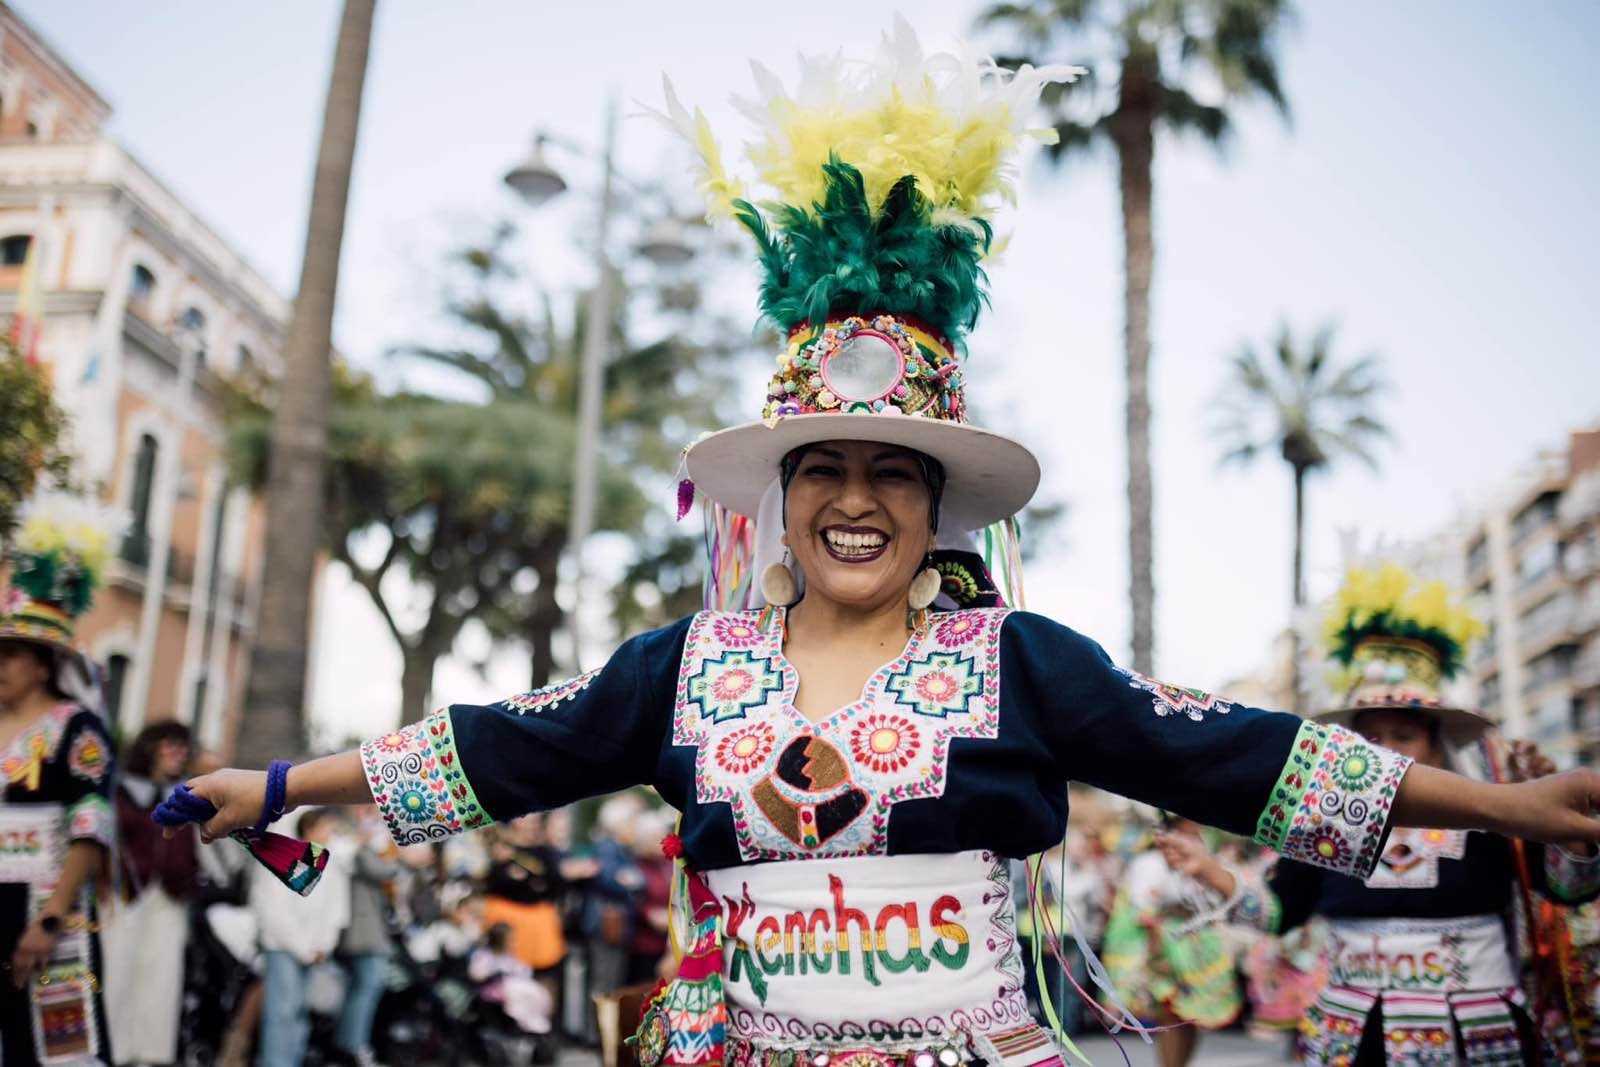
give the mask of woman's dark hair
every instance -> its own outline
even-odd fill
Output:
[[[498,952],[504,951],[508,946],[512,932],[511,926],[504,922],[496,922],[487,930],[486,941],[487,947],[493,951]]]
[[[153,771],[156,753],[162,744],[169,741],[179,742],[193,748],[193,734],[188,726],[175,720],[166,720],[145,726],[129,744],[123,758],[123,769],[126,774],[147,778]]]

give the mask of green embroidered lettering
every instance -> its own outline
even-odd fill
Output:
[[[873,943],[873,932],[865,913],[859,909],[846,907],[844,902],[842,881],[835,875],[829,874],[830,890],[834,900],[834,913],[840,975],[848,974],[850,961],[848,924],[853,921],[860,927],[863,950],[861,959],[863,977],[873,985],[882,985],[875,973]]]
[[[755,952],[757,959],[766,975],[775,975],[784,970],[784,957],[781,952],[774,958],[769,960],[767,953],[780,947],[782,940],[782,934],[776,916],[767,916],[761,920],[756,929],[755,944]]]
[[[927,972],[931,961],[919,950],[920,934],[916,905],[910,901],[904,905],[893,904],[883,907],[876,920],[877,958],[890,973],[902,973],[913,968],[919,973]],[[908,933],[908,947],[904,958],[895,958],[888,949],[887,929],[889,922],[897,918],[906,925]]]
[[[951,921],[950,913],[961,911],[960,901],[955,897],[947,894],[937,898],[929,909],[930,924],[937,933],[940,940],[931,946],[931,953],[934,959],[951,970],[957,970],[964,966],[970,953],[968,934],[964,926]],[[952,949],[945,947],[944,940],[952,942],[956,947]]]
[[[826,909],[818,908],[813,911],[808,923],[807,930],[811,967],[818,973],[830,973],[832,966],[832,957],[833,945],[829,938],[819,938],[816,933],[819,922],[824,931],[831,929]]]

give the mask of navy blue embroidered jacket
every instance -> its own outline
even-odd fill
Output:
[[[652,785],[681,813],[686,857],[701,870],[781,858],[986,850],[1023,857],[1060,841],[1067,817],[1067,781],[1084,782],[1247,835],[1289,856],[1364,876],[1377,859],[1394,793],[1410,761],[1345,731],[1158,682],[1118,668],[1095,642],[1042,616],[996,608],[935,614],[899,657],[873,674],[858,701],[813,724],[791,706],[799,678],[782,653],[783,610],[705,613],[625,642],[603,668],[561,684],[486,706],[453,705],[412,726],[362,746],[370,786],[398,841],[425,840],[642,783]]]

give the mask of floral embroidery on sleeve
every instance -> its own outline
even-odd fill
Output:
[[[576,677],[523,694],[511,697],[501,702],[503,706],[515,711],[520,715],[531,711],[536,713],[570,700],[587,688],[600,673],[601,668],[595,668]]]
[[[1173,714],[1181,714],[1196,722],[1202,721],[1207,711],[1226,716],[1232,709],[1232,703],[1198,689],[1162,682],[1120,667],[1114,667],[1116,671],[1126,677],[1131,688],[1143,690],[1152,696],[1152,709],[1157,716],[1163,717]]]
[[[67,837],[69,841],[88,840],[110,848],[115,840],[115,816],[110,802],[101,794],[90,794],[68,807],[65,816],[67,827]]]
[[[1301,725],[1283,768],[1257,824],[1254,840],[1289,858],[1363,879],[1370,875],[1379,858],[1379,846],[1400,781],[1414,761],[1369,742],[1345,728],[1306,721]]]
[[[106,747],[99,735],[91,730],[82,730],[69,747],[68,764],[70,772],[75,776],[97,785],[105,779],[109,769],[109,762]]]
[[[1546,882],[1551,894],[1565,901],[1575,901],[1592,895],[1600,886],[1600,854],[1587,857],[1578,856],[1554,845],[1544,848],[1544,862]]]
[[[403,845],[434,840],[490,824],[493,820],[478,801],[458,759],[449,710],[445,709],[398,731],[367,742],[360,748],[361,758],[371,793],[396,842]]]

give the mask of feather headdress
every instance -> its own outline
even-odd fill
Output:
[[[10,586],[0,604],[0,637],[14,637],[70,644],[74,621],[88,609],[110,559],[113,541],[125,524],[119,514],[96,503],[61,493],[43,495],[26,505],[20,531],[10,549]]]
[[[1351,568],[1325,619],[1325,635],[1330,656],[1346,668],[1354,664],[1359,646],[1374,638],[1398,638],[1424,645],[1435,654],[1442,678],[1452,678],[1462,665],[1470,643],[1483,632],[1483,624],[1462,604],[1454,598],[1443,581],[1422,581],[1395,562],[1372,568]]]
[[[761,64],[752,64],[757,95],[735,99],[735,107],[757,127],[744,152],[760,195],[730,173],[704,113],[683,107],[669,80],[665,84],[666,112],[658,116],[693,145],[700,157],[699,178],[713,217],[733,217],[753,235],[762,269],[761,305],[764,315],[785,332],[846,316],[887,314],[910,318],[954,342],[974,325],[985,298],[981,261],[992,243],[994,211],[1014,199],[1012,154],[1024,140],[1052,143],[1054,129],[1029,127],[1029,113],[1045,84],[1073,79],[1082,69],[1061,65],[1008,71],[969,51],[926,54],[909,24],[899,16],[870,62],[852,64],[839,55],[803,58],[793,92]]]

